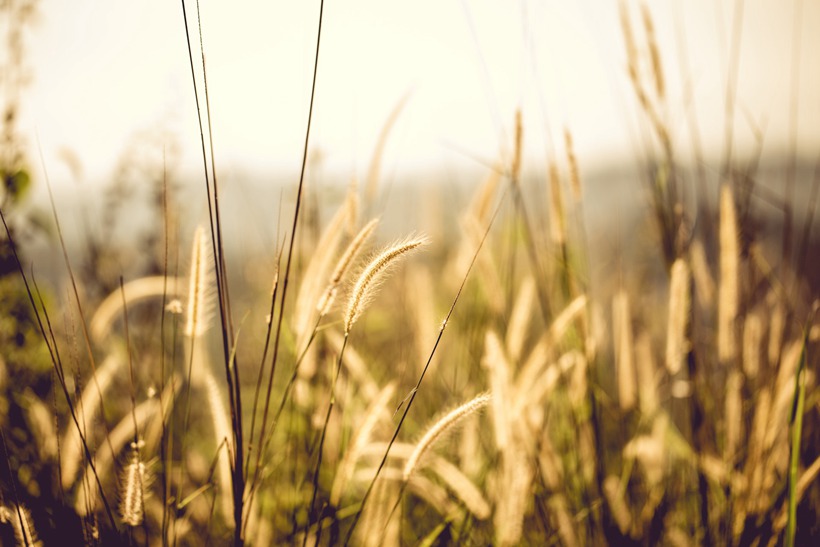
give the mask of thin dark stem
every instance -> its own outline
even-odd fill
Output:
[[[265,363],[268,355],[274,321],[274,316],[278,290],[279,286],[278,270],[281,262],[281,253],[283,249],[281,249],[277,258],[275,278],[271,295],[266,336],[257,379],[255,386],[253,407],[251,415],[250,437],[248,441],[245,468],[246,475],[245,478],[247,482],[250,466],[250,460],[253,449],[254,436],[260,391],[264,378]]]
[[[273,437],[275,430],[288,399],[291,390],[298,376],[299,367],[316,337],[318,330],[318,326],[324,316],[323,315],[318,318],[310,337],[304,349],[299,356],[294,366],[293,370],[284,390],[282,398],[271,423],[270,430],[267,434],[260,432],[260,443],[264,438],[264,444],[260,445],[260,452],[264,453],[267,449]],[[253,501],[259,484],[258,479],[260,468],[254,470],[254,479],[251,483],[250,487],[250,491],[247,497],[246,504],[248,511]]]
[[[203,84],[211,165],[211,175],[213,183],[213,213],[211,217],[211,238],[215,267],[219,307],[223,354],[232,424],[234,451],[227,451],[234,456],[232,472],[235,530],[234,545],[242,545],[241,525],[244,482],[243,459],[241,455],[243,449],[240,387],[238,366],[231,367],[232,346],[234,337],[223,242],[217,176],[213,141],[212,120],[209,97],[206,65],[200,11],[200,1],[196,1],[198,31],[203,77]]]
[[[323,455],[323,448],[327,430],[336,398],[335,392],[346,346],[349,338],[349,330],[346,330],[343,339],[330,389],[330,399],[322,430],[318,447],[317,461],[314,472],[313,479],[313,489],[311,501],[308,507],[308,521],[302,544],[305,547],[307,543],[308,531],[310,527],[312,515],[315,513],[315,504],[319,487],[319,476]],[[321,514],[316,517],[317,524],[321,522]],[[316,537],[316,543],[318,544],[320,538]]]
[[[320,0],[320,6],[313,74],[307,124],[305,136],[299,182],[297,191],[296,202],[282,288],[282,292],[270,371],[269,375],[262,423],[260,427],[260,443],[262,443],[262,432],[266,431],[273,383],[280,345],[280,340],[291,267],[303,194],[304,178],[306,168],[311,124],[313,112],[321,38],[324,0]],[[261,459],[262,451],[257,452],[256,462],[257,476]]]

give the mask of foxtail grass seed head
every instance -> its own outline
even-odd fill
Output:
[[[777,301],[769,306],[769,326],[767,354],[768,364],[773,365],[780,361],[780,356],[784,346],[784,341],[786,318],[786,312],[781,302]]]
[[[747,314],[744,324],[743,339],[743,358],[742,362],[744,374],[751,379],[756,378],[760,369],[761,346],[763,337],[763,321],[758,313]]]
[[[657,386],[657,370],[652,351],[650,336],[646,333],[642,333],[637,336],[635,347],[635,360],[639,402],[641,413],[647,416],[653,416],[657,411],[659,407],[659,400]]]
[[[403,471],[403,478],[406,482],[410,477],[417,466],[420,460],[426,452],[441,436],[454,427],[462,420],[466,417],[484,408],[491,401],[491,395],[485,393],[478,396],[452,410],[434,423],[425,433],[416,446],[412,454],[408,459]]]
[[[612,309],[613,319],[613,336],[615,349],[618,383],[619,402],[621,410],[628,411],[635,407],[637,397],[636,376],[633,355],[633,338],[628,294],[622,290],[617,293],[613,299]]]
[[[532,311],[537,301],[536,286],[533,277],[527,277],[521,284],[518,294],[516,298],[511,312],[507,330],[506,345],[510,357],[513,362],[517,362],[520,360],[525,342],[530,330],[531,319],[533,315]]]
[[[523,524],[528,497],[528,493],[531,483],[533,471],[530,459],[524,450],[517,448],[503,451],[501,456],[502,484],[498,485],[500,489],[495,511],[494,520],[496,535],[496,544],[502,546],[516,545],[520,543],[523,531]]]
[[[707,260],[705,250],[703,244],[698,238],[692,241],[689,250],[689,254],[694,281],[699,304],[706,309],[711,309],[714,304],[716,288]]]
[[[219,483],[219,494],[223,513],[228,520],[232,514],[232,501],[230,467],[230,461],[233,456],[233,435],[227,411],[225,407],[218,383],[212,372],[206,368],[204,378],[208,404],[210,410],[212,421],[214,440],[219,452],[216,472]]]
[[[521,111],[519,108],[515,114],[515,138],[511,171],[512,180],[517,183],[519,180],[520,175],[523,139],[523,128]]]
[[[349,333],[354,323],[358,320],[368,303],[374,296],[380,284],[384,279],[388,271],[402,258],[427,243],[427,237],[420,236],[400,241],[387,247],[373,257],[360,274],[354,286],[348,301],[344,324],[346,333]]]
[[[565,147],[566,151],[568,168],[569,172],[570,186],[572,197],[576,204],[581,202],[582,196],[582,192],[580,176],[577,158],[575,154],[572,135],[570,131],[566,127],[564,131]]]
[[[628,70],[629,76],[634,86],[639,86],[638,71],[638,51],[625,0],[619,1],[619,17],[621,26],[621,30],[624,38],[627,55]]]
[[[144,515],[147,474],[146,467],[140,455],[141,443],[132,443],[128,464],[123,468],[120,484],[120,515],[124,523],[133,527],[139,526],[143,521]]]
[[[658,99],[663,100],[665,95],[665,82],[659,49],[657,43],[652,17],[646,4],[641,4],[641,13],[647,40],[656,94]]]
[[[18,547],[30,547],[42,545],[35,530],[30,510],[25,505],[15,506],[8,507],[0,506],[0,523],[11,524],[14,531],[15,540]]]
[[[478,488],[468,476],[460,469],[455,465],[443,458],[435,458],[430,464],[431,469],[435,472],[453,493],[478,520],[484,520],[490,517],[492,512],[490,507],[484,496]]]
[[[560,246],[564,244],[566,239],[565,232],[564,209],[561,188],[561,183],[560,176],[557,165],[551,163],[549,167],[549,183],[550,187],[549,196],[549,206],[550,230],[553,243]]]
[[[720,272],[718,314],[718,357],[720,362],[724,364],[729,363],[734,360],[736,355],[735,320],[737,315],[739,295],[738,280],[739,244],[738,239],[738,230],[733,196],[731,188],[727,183],[721,188],[720,201]]]
[[[183,285],[185,280],[159,275],[142,277],[125,283],[122,292],[118,290],[114,291],[100,303],[93,315],[89,324],[89,331],[94,341],[101,344],[110,339],[109,336],[116,320],[121,319],[123,315],[123,298],[130,308],[133,303],[145,300],[158,298],[164,295],[171,296],[177,296]]]
[[[349,244],[338,260],[330,277],[327,288],[317,303],[317,309],[323,317],[328,313],[334,302],[338,291],[338,287],[344,276],[363,247],[372,234],[379,223],[379,219],[377,218],[367,223],[358,233]]]
[[[666,367],[670,375],[674,375],[678,373],[682,366],[684,356],[688,351],[687,329],[689,317],[690,303],[690,274],[688,266],[684,259],[677,259],[673,264],[671,270],[669,312],[667,328]]]
[[[185,332],[186,336],[193,337],[201,336],[207,330],[211,308],[210,298],[211,290],[210,277],[213,260],[204,226],[199,226],[196,230],[194,235],[191,258]]]
[[[409,94],[406,94],[398,101],[385,121],[382,127],[375,145],[366,177],[364,187],[365,208],[373,202],[377,193],[381,172],[381,167],[383,155],[391,132],[409,99]]]

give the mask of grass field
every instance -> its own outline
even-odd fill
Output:
[[[633,13],[624,2],[621,23],[633,99],[642,112],[642,174],[631,183],[630,215],[604,223],[612,233],[590,232],[588,208],[605,208],[583,180],[570,129],[559,131],[544,174],[524,173],[525,112],[509,122],[511,141],[463,202],[431,204],[437,220],[391,241],[379,208],[379,151],[368,179],[328,197],[304,177],[310,149],[309,123],[305,137],[302,177],[292,191],[293,207],[281,207],[273,221],[275,248],[240,259],[231,251],[241,238],[226,239],[233,218],[223,216],[211,150],[202,142],[209,220],[192,230],[175,185],[158,180],[148,205],[153,228],[126,248],[102,232],[81,243],[64,241],[56,206],[48,223],[65,281],[50,287],[27,257],[27,234],[36,222],[22,213],[8,183],[0,205],[5,230],[0,235],[0,544],[299,545],[811,545],[820,535],[820,391],[817,380],[820,335],[817,231],[814,227],[820,172],[805,178],[793,158],[775,159],[782,168],[763,170],[760,156],[733,157],[730,140],[693,167],[678,157],[679,137],[666,115],[664,69],[647,7]],[[110,191],[108,227],[128,202]],[[199,86],[203,133],[208,134],[207,90]]]

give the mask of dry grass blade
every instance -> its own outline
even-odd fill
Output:
[[[725,427],[726,435],[724,457],[727,462],[733,462],[737,454],[743,434],[742,393],[743,375],[737,371],[731,371],[726,384],[725,405]]]
[[[662,101],[665,96],[665,81],[661,62],[661,58],[656,40],[653,19],[646,4],[641,4],[641,11],[642,19],[647,38],[647,41],[650,57],[652,72],[654,79],[655,91],[658,99]]]
[[[615,295],[612,305],[613,325],[613,337],[614,341],[618,383],[619,402],[621,410],[625,411],[630,410],[636,405],[636,375],[633,354],[633,338],[628,294],[622,290]]]
[[[339,258],[331,275],[326,289],[317,303],[316,307],[322,317],[326,315],[329,311],[334,302],[339,285],[355,259],[379,223],[379,219],[371,219],[358,233],[348,245],[345,250]]]
[[[389,246],[372,258],[360,274],[349,299],[344,322],[345,327],[343,340],[330,386],[330,399],[319,439],[317,451],[318,456],[313,475],[313,491],[309,507],[309,520],[313,518],[314,512],[314,505],[317,498],[319,487],[319,476],[324,450],[324,444],[329,423],[336,400],[336,385],[344,358],[344,353],[352,326],[360,316],[368,302],[374,295],[379,285],[391,267],[395,265],[398,260],[427,242],[426,238],[420,237],[415,237],[398,242]]]
[[[528,277],[522,283],[511,313],[507,329],[506,346],[511,359],[515,362],[519,361],[529,330],[535,298],[537,297],[535,283],[532,277]]]
[[[216,447],[219,452],[216,472],[219,482],[219,491],[221,507],[226,520],[230,521],[232,517],[231,468],[230,462],[233,457],[231,453],[231,441],[232,435],[229,417],[224,405],[220,389],[215,377],[207,368],[204,375],[204,383],[213,426],[213,433]],[[218,449],[224,443],[226,450]]]
[[[381,163],[387,141],[391,131],[409,98],[409,95],[405,95],[395,106],[388,117],[380,132],[367,174],[365,185],[365,191],[366,205],[369,206],[375,198],[378,186],[381,168]]]
[[[751,313],[746,316],[744,324],[743,335],[743,352],[742,357],[743,371],[747,378],[753,379],[757,377],[760,371],[761,344],[763,337],[763,322],[759,314],[755,313]]]
[[[694,280],[698,302],[703,309],[708,309],[712,307],[714,303],[714,297],[716,290],[714,281],[710,271],[703,243],[700,240],[696,239],[690,244],[689,251],[690,262]]]
[[[490,379],[493,421],[496,447],[503,451],[509,444],[511,435],[509,414],[510,394],[510,365],[504,352],[502,344],[497,334],[493,331],[487,331],[485,338],[485,354],[481,364],[489,371]]]
[[[132,443],[128,464],[124,467],[120,484],[120,514],[124,523],[132,527],[139,526],[143,522],[145,511],[145,498],[147,494],[150,480],[146,466],[142,459],[139,443]]]
[[[531,386],[537,382],[542,372],[543,367],[547,364],[550,357],[556,353],[556,349],[570,329],[574,321],[579,318],[586,308],[588,301],[586,295],[581,295],[568,304],[555,318],[547,331],[533,348],[524,363],[517,377],[517,385],[522,386]]]
[[[689,344],[687,336],[687,328],[689,320],[690,300],[690,273],[687,263],[682,259],[677,259],[673,264],[671,272],[669,310],[667,330],[666,367],[670,375],[676,375],[681,369],[684,358],[689,349]]]
[[[652,416],[658,411],[659,405],[657,385],[657,369],[652,352],[651,343],[649,335],[645,333],[640,333],[637,338],[635,345],[635,356],[636,374],[638,385],[638,396],[641,413],[647,416]]]
[[[163,276],[151,276],[137,279],[126,283],[123,288],[126,300],[129,304],[151,298],[161,298],[165,295],[172,297],[181,296],[180,290],[185,280],[176,278],[167,278]],[[110,333],[113,322],[122,315],[122,298],[119,292],[114,292],[107,297],[97,308],[90,321],[89,328],[92,339],[97,343],[103,343]]]
[[[211,295],[213,285],[209,280],[213,265],[213,258],[204,226],[199,226],[194,233],[191,258],[186,316],[185,335],[193,338],[203,335],[209,325],[209,318],[213,310]]]
[[[457,467],[444,458],[438,457],[432,459],[429,466],[442,480],[474,516],[480,520],[486,520],[491,514],[491,508],[481,492],[473,482]]]
[[[114,465],[114,460],[121,451],[134,437],[134,421],[131,415],[124,417],[112,430],[106,441],[97,452],[95,459],[95,467],[87,464],[82,482],[89,483],[97,473],[103,478],[110,472]],[[140,429],[144,429],[148,421],[159,415],[160,407],[159,400],[154,398],[141,402],[134,410],[137,424]],[[87,501],[84,489],[80,489],[75,504],[75,508],[80,516],[85,516],[90,501],[93,506],[94,497]],[[168,384],[164,397],[171,397],[173,392]]]

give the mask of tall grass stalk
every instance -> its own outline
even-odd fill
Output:
[[[303,193],[305,174],[310,138],[310,132],[314,106],[316,83],[321,42],[324,7],[324,0],[320,0],[310,98],[300,172],[290,238],[282,283],[282,291],[271,362],[264,407],[260,428],[259,443],[264,444],[266,440],[262,437],[267,429],[267,424],[270,400],[272,395],[273,381],[278,360],[280,341],[291,268]],[[257,455],[257,469],[261,456],[261,450]],[[237,544],[241,543],[241,532],[236,539]],[[241,518],[241,501],[240,503],[240,520]],[[244,492],[239,492],[240,498]],[[237,488],[235,483],[234,487],[236,493]],[[237,530],[241,529],[241,526],[237,526]],[[241,453],[241,448],[236,454]],[[271,315],[271,323],[274,315]]]

